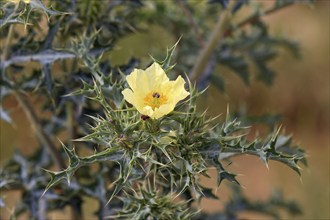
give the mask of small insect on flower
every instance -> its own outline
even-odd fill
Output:
[[[125,100],[134,106],[142,115],[147,116],[153,119],[157,119],[173,111],[177,103],[187,97],[190,93],[184,89],[185,80],[179,75],[175,81],[170,81],[165,72],[162,68],[158,63],[154,62],[150,67],[145,70],[138,69],[134,69],[131,74],[126,77],[126,79],[131,89],[126,88],[122,92]]]

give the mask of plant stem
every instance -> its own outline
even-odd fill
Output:
[[[8,56],[9,46],[10,45],[13,32],[13,26],[15,25],[10,25],[7,38],[6,37],[6,41],[4,45],[3,53],[1,59],[3,63],[6,59],[7,61]]]
[[[37,137],[43,146],[47,147],[51,154],[55,163],[57,164],[60,169],[64,169],[65,168],[65,164],[55,145],[53,143],[50,138],[41,125],[41,124],[34,110],[31,106],[27,99],[19,92],[15,90],[13,92],[24,111],[30,122],[34,130]]]
[[[68,139],[70,144],[68,145],[72,146],[72,140],[76,139],[75,138],[75,127],[74,120],[73,105],[69,100],[66,104],[67,123],[68,137]]]
[[[204,39],[202,37],[199,29],[198,26],[195,21],[194,18],[191,13],[187,7],[185,2],[182,0],[177,0],[177,1],[183,12],[188,19],[188,21],[192,27],[194,32],[195,32],[195,36],[198,43],[201,48],[203,48],[205,43],[204,44]]]
[[[226,36],[230,35],[233,31],[244,26],[248,24],[254,23],[255,22],[262,16],[268,15],[277,11],[278,10],[283,8],[295,4],[292,2],[286,2],[279,6],[276,6],[276,5],[266,10],[262,13],[258,12],[252,14],[246,18],[244,19],[240,22],[227,30],[226,29],[225,36]]]
[[[201,75],[205,69],[212,55],[214,50],[219,43],[221,41],[227,27],[232,16],[231,10],[228,8],[226,9],[220,13],[219,17],[213,32],[212,33],[208,41],[198,57],[196,62],[193,68],[191,75],[190,74],[191,81],[198,81]]]
[[[76,54],[65,52],[57,51],[49,49],[40,53],[34,54],[21,55],[17,56],[13,56],[8,60],[4,60],[0,65],[0,67],[4,69],[5,68],[12,64],[19,63],[34,62],[32,61],[43,63],[50,63],[54,62],[58,60],[65,60],[77,58]],[[103,53],[106,50],[102,49],[99,49],[95,50],[91,50],[90,55],[92,56],[96,56]]]
[[[11,41],[13,33],[14,25],[13,23],[9,28],[8,33],[4,46],[3,53],[1,59],[3,63],[6,59],[7,61],[9,48]],[[19,4],[16,4],[14,10],[14,12],[16,12],[19,6]]]
[[[75,131],[74,112],[74,106],[72,102],[68,101],[66,104],[67,124],[68,138],[68,142],[71,149],[73,148],[73,144],[72,142],[75,138]],[[82,208],[82,200],[80,196],[78,195],[77,195],[70,199],[71,211],[71,219],[74,220],[79,220],[83,219]]]

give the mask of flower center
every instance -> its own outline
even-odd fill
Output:
[[[162,94],[158,92],[149,92],[144,99],[144,104],[149,106],[153,109],[158,108],[163,104],[167,102],[167,97]]]

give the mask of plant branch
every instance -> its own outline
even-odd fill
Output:
[[[70,144],[68,145],[72,146],[72,142],[75,138],[75,127],[74,118],[73,109],[74,107],[72,103],[71,102],[67,102],[69,103],[66,103],[67,122],[68,138]]]
[[[273,13],[280,9],[295,4],[292,2],[286,2],[279,6],[276,5],[268,9],[262,13],[260,12],[256,12],[246,18],[237,24],[233,26],[229,26],[229,22],[231,17],[231,10],[229,6],[225,11],[221,12],[217,23],[211,36],[203,50],[200,53],[194,66],[190,76],[191,81],[196,81],[198,82],[206,67],[212,55],[214,50],[219,43],[223,38],[228,36],[235,30],[244,26],[255,22],[262,16],[268,15]]]
[[[9,46],[11,42],[12,37],[11,37],[13,33],[13,26],[15,25],[10,25],[7,38],[6,37],[6,41],[4,45],[3,53],[1,59],[4,62],[8,57]]]
[[[73,143],[72,143],[75,138],[75,130],[74,111],[74,106],[72,102],[68,101],[66,104],[67,124],[68,142],[72,149],[73,147]],[[74,220],[78,220],[83,219],[83,215],[81,209],[81,199],[79,195],[75,195],[70,201],[71,209],[71,219]]]
[[[55,145],[53,143],[50,138],[41,125],[39,120],[35,112],[28,101],[22,94],[15,90],[13,92],[19,102],[30,122],[34,130],[37,137],[43,146],[47,147],[51,154],[53,158],[55,163],[57,164],[60,169],[65,168],[65,164]]]
[[[212,55],[214,50],[221,40],[226,30],[230,20],[232,16],[231,10],[228,8],[226,9],[220,13],[218,20],[210,37],[206,44],[206,45],[202,50],[198,57],[196,62],[190,75],[191,81],[199,81],[199,79],[201,75],[204,71]]]
[[[2,62],[4,62],[6,59],[7,61],[9,48],[11,42],[14,29],[14,24],[13,24],[11,25],[10,25],[8,33],[4,46],[3,53],[1,57]],[[14,7],[14,12],[16,12],[19,6],[19,4],[16,4],[15,9]]]
[[[51,63],[57,60],[64,59],[69,59],[78,58],[75,54],[67,52],[56,51],[49,49],[51,50],[46,50],[37,54],[31,54],[18,56],[14,56],[9,59],[4,61],[0,64],[0,68],[5,68],[12,64],[17,63],[23,63],[35,61],[42,63]],[[93,56],[96,56],[104,52],[104,49],[97,49],[99,50],[94,50],[89,53]]]
[[[183,12],[188,19],[188,21],[192,27],[195,33],[195,36],[198,43],[201,48],[203,48],[205,43],[204,44],[204,39],[202,37],[199,29],[198,26],[195,21],[194,18],[188,8],[186,7],[185,2],[182,1],[184,0],[177,0],[177,1]]]
[[[286,2],[279,6],[276,6],[276,5],[268,9],[263,12],[262,13],[257,11],[246,18],[244,19],[240,22],[227,30],[226,29],[225,36],[226,36],[230,35],[233,31],[244,26],[248,24],[255,23],[261,16],[265,16],[273,13],[283,8],[295,4],[292,2]]]

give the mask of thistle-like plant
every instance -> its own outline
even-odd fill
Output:
[[[93,85],[86,86],[72,95],[82,94],[96,101],[104,107],[104,116],[90,116],[94,122],[91,126],[91,133],[79,139],[78,141],[92,142],[100,146],[101,150],[88,157],[80,157],[76,154],[74,149],[63,147],[69,158],[69,165],[65,170],[58,172],[48,171],[52,178],[45,190],[49,189],[65,178],[69,185],[71,178],[79,167],[93,163],[107,163],[111,161],[117,163],[119,167],[119,172],[114,174],[116,178],[112,185],[107,203],[111,208],[111,202],[116,198],[135,197],[114,216],[121,218],[145,219],[149,217],[164,219],[186,219],[196,211],[191,210],[189,215],[182,209],[183,216],[179,215],[168,216],[175,204],[168,204],[176,198],[198,201],[207,194],[216,198],[209,189],[205,189],[199,182],[200,175],[208,176],[206,170],[213,165],[218,171],[218,186],[226,179],[239,185],[234,174],[224,169],[223,160],[234,155],[243,154],[251,154],[260,157],[267,165],[269,160],[276,160],[285,164],[300,174],[298,162],[305,162],[305,156],[302,150],[290,146],[290,138],[280,135],[278,130],[268,138],[251,140],[246,139],[248,128],[240,126],[240,121],[232,120],[228,114],[224,123],[216,123],[214,118],[209,119],[203,114],[196,112],[196,99],[201,93],[197,91],[193,85],[189,83],[189,98],[179,103],[172,112],[155,117],[153,111],[149,115],[139,109],[138,100],[128,99],[132,103],[137,105],[130,106],[123,100],[118,107],[109,105],[102,91],[108,87],[112,87],[113,81],[109,80],[109,85],[101,84],[95,80]],[[161,64],[152,64],[147,73],[136,74],[133,80],[123,74],[119,75],[116,83],[119,90],[125,88],[125,78],[129,78],[129,84],[136,94],[141,94],[142,102],[157,112],[161,105],[166,105],[166,100],[158,106],[154,106],[154,102],[150,102],[143,97],[148,97],[150,92],[146,86],[139,87],[137,82],[145,83],[154,82],[154,78],[160,79],[159,70]],[[154,196],[155,204],[145,204],[146,197]],[[153,188],[144,189],[136,186],[153,183]],[[160,94],[168,98],[172,95],[170,89]],[[132,206],[139,211],[134,214]],[[164,198],[160,199],[160,192],[163,193]],[[172,199],[167,198],[168,194],[172,195]],[[150,94],[151,98],[160,99]],[[133,74],[142,70],[134,70]],[[165,76],[164,81],[169,82]],[[133,191],[133,195],[127,193]],[[159,213],[156,209],[162,209]]]
[[[249,128],[244,125],[228,111],[224,116],[213,118],[197,110],[197,99],[204,96],[206,85],[213,84],[221,90],[225,90],[223,77],[214,71],[216,64],[229,67],[248,84],[252,77],[246,55],[248,54],[257,68],[256,78],[270,85],[275,74],[268,66],[268,62],[277,55],[277,47],[284,46],[297,54],[298,50],[296,43],[286,39],[270,36],[262,20],[262,16],[293,4],[295,0],[289,1],[276,0],[273,7],[262,12],[260,8],[236,26],[231,23],[231,19],[242,7],[253,7],[246,1],[211,1],[200,8],[186,1],[177,1],[179,8],[165,1],[145,2],[137,0],[133,1],[54,1],[51,10],[38,0],[1,2],[1,38],[5,39],[1,63],[1,101],[10,96],[15,96],[25,112],[40,143],[40,147],[33,156],[27,157],[18,152],[1,169],[0,188],[5,191],[15,189],[22,190],[22,200],[12,214],[13,219],[26,211],[32,219],[45,219],[48,212],[70,206],[75,220],[83,216],[82,204],[84,197],[94,198],[99,204],[96,216],[100,219],[111,217],[117,219],[236,219],[240,211],[251,210],[278,218],[276,207],[284,208],[294,215],[301,212],[294,202],[288,202],[279,194],[262,203],[248,201],[237,187],[233,187],[233,196],[221,213],[210,215],[198,209],[203,197],[218,199],[211,188],[207,188],[200,183],[201,176],[211,178],[206,171],[213,166],[217,171],[217,187],[226,180],[239,185],[236,175],[228,170],[226,164],[231,157],[244,154],[256,155],[268,166],[268,160],[279,161],[300,174],[299,162],[306,164],[304,150],[291,145],[291,137],[286,136],[276,129],[265,137],[248,138]],[[177,40],[182,36],[181,41],[168,50],[164,59],[144,58],[145,62],[130,56],[126,65],[119,66],[111,65],[111,55],[121,38],[139,31],[144,32],[148,26],[162,27]],[[29,97],[41,97],[42,103],[38,107],[51,116],[40,119]],[[12,123],[7,107],[0,107],[1,118]],[[28,73],[26,63],[35,61],[40,65]],[[208,41],[203,40],[210,27],[207,23],[215,27]],[[24,23],[26,35],[22,35],[14,28]],[[45,17],[48,29],[40,34],[40,27]],[[67,138],[54,138],[61,133],[66,133]],[[88,149],[89,155],[82,156],[81,151]],[[0,206],[5,206],[5,201],[0,196]],[[164,50],[157,50],[158,54],[165,55]],[[245,32],[244,25],[252,27]],[[185,17],[176,11],[181,9]],[[216,14],[220,16],[218,20],[214,20]]]

